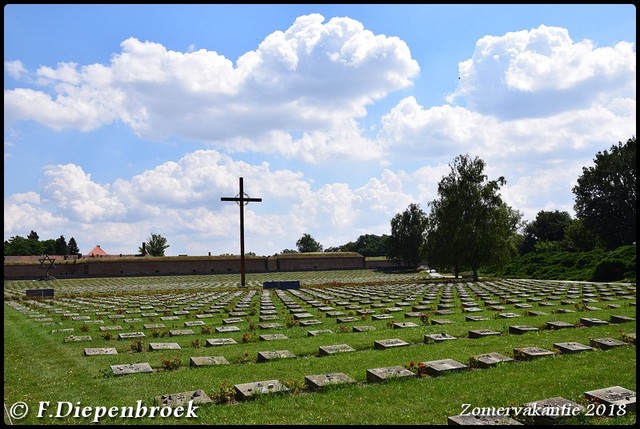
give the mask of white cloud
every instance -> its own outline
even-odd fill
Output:
[[[26,69],[21,61],[4,61],[4,68],[9,76],[15,79],[20,79],[22,75],[26,74]]]
[[[485,36],[478,41],[472,58],[459,63],[460,86],[447,98],[450,103],[461,101],[469,108],[479,113],[505,118],[538,117],[549,116],[562,111],[587,108],[595,101],[603,97],[607,99],[616,96],[635,97],[635,83],[636,57],[634,43],[621,42],[612,47],[596,48],[589,39],[574,43],[566,29],[542,25],[535,29],[507,33],[502,36]]]
[[[121,43],[122,52],[113,56],[110,66],[96,64],[82,67],[72,63],[61,63],[54,67],[43,66],[37,71],[38,82],[51,92],[22,88],[5,90],[5,121],[33,120],[56,130],[70,129],[91,130],[117,120],[124,122],[142,139],[160,139],[177,136],[209,143],[216,148],[230,151],[250,149],[258,152],[279,153],[311,162],[335,156],[361,157],[366,152],[371,159],[381,155],[375,144],[361,137],[355,119],[366,114],[366,106],[396,90],[411,86],[420,69],[404,41],[397,38],[374,34],[357,21],[347,18],[333,18],[326,22],[320,14],[299,17],[288,29],[269,34],[256,49],[241,56],[236,64],[216,52],[203,49],[185,52],[168,51],[162,44],[130,38]],[[4,66],[17,72],[20,68],[16,62]]]

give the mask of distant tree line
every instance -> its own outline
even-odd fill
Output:
[[[4,256],[17,256],[40,255],[48,254],[51,255],[79,255],[80,251],[74,237],[70,237],[68,243],[63,235],[56,239],[40,240],[38,234],[32,230],[27,237],[14,236],[4,241]]]

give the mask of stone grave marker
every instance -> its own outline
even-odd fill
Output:
[[[610,319],[611,323],[618,323],[635,322],[636,319],[634,317],[624,316],[620,316],[614,315],[612,314]]]
[[[310,390],[319,390],[325,387],[325,386],[341,384],[354,384],[357,382],[352,378],[344,373],[339,372],[337,373],[321,374],[315,375],[311,375],[305,376],[305,383]]]
[[[172,408],[187,405],[191,400],[194,405],[208,404],[213,402],[211,398],[201,389],[196,389],[198,390],[163,395],[155,397],[155,400],[158,405],[170,407]]]
[[[577,326],[575,325],[567,322],[561,321],[550,321],[546,323],[546,328],[549,329],[559,329],[574,328]]]
[[[598,338],[596,339],[590,339],[590,345],[597,348],[604,350],[608,350],[612,348],[620,346],[627,345],[625,342],[611,338]]]
[[[301,320],[299,321],[300,325],[305,326],[310,326],[322,324],[323,323],[319,320],[315,319],[309,319],[305,320]]]
[[[441,315],[448,315],[453,314],[456,312],[452,310],[438,310],[434,312],[434,314]]]
[[[524,424],[508,416],[477,416],[465,414],[465,415],[448,416],[447,420],[447,424],[450,425],[517,425],[522,425]]]
[[[488,329],[480,329],[476,330],[469,330],[468,333],[468,338],[480,338],[489,336],[494,335],[501,335],[501,333],[497,331],[495,331]]]
[[[591,403],[604,404],[607,406],[607,415],[616,415],[621,406],[625,406],[625,413],[631,412],[636,413],[636,392],[620,386],[611,386],[605,388],[588,391],[584,393],[585,399]]]
[[[165,321],[172,321],[179,320],[179,317],[177,316],[164,316],[160,317],[160,320]]]
[[[467,321],[473,321],[475,322],[480,321],[484,321],[488,320],[488,318],[483,316],[466,316],[465,319]]]
[[[548,315],[548,313],[540,311],[538,311],[531,310],[526,312],[526,314],[529,316],[541,316]]]
[[[508,312],[506,313],[499,313],[499,317],[504,318],[514,318],[521,317],[521,315],[516,313]]]
[[[381,350],[387,349],[395,347],[409,346],[411,344],[401,339],[396,338],[392,339],[374,340],[374,349]]]
[[[101,331],[110,331],[121,330],[123,329],[121,325],[109,325],[105,326],[100,326],[99,329]]]
[[[67,342],[74,342],[87,341],[91,341],[92,339],[92,337],[90,335],[78,336],[71,335],[71,336],[65,338],[64,340],[65,344]]]
[[[509,333],[519,335],[524,334],[528,332],[535,332],[539,331],[539,328],[527,325],[511,325],[513,326],[509,326]]]
[[[455,372],[467,370],[468,366],[462,363],[452,359],[440,359],[442,360],[437,360],[422,362],[425,367],[426,373],[431,376],[438,376],[448,372]]]
[[[117,352],[116,348],[102,347],[104,348],[85,348],[84,350],[84,354],[85,356],[106,355],[113,355],[117,354]]]
[[[430,325],[442,325],[449,324],[453,323],[453,321],[449,319],[431,319],[430,323],[432,324]]]
[[[180,345],[178,343],[162,342],[160,343],[150,343],[149,346],[149,351],[168,350],[177,350],[181,349]]]
[[[110,366],[114,375],[125,375],[139,373],[143,373],[154,372],[149,364],[150,363],[134,363],[130,364],[119,364]]]
[[[220,365],[229,364],[228,360],[223,356],[198,356],[194,357],[190,357],[190,366],[193,367]]]
[[[191,329],[177,329],[175,330],[170,330],[169,333],[170,336],[176,336],[189,335],[193,335],[196,333]]]
[[[373,320],[378,320],[393,319],[393,316],[390,314],[375,314],[371,316]]]
[[[585,412],[585,407],[577,403],[562,397],[555,397],[523,404],[523,415],[531,414],[531,419],[524,418],[527,420],[532,420],[534,424],[543,425],[558,424],[574,413],[581,414]],[[537,410],[534,412],[527,412],[529,409]]]
[[[284,359],[295,358],[296,356],[288,350],[277,350],[273,351],[258,351],[257,362],[259,363],[266,362],[279,359]]]
[[[319,346],[319,356],[326,356],[346,352],[352,352],[356,350],[350,346],[346,344],[339,344],[335,345]]]
[[[270,380],[238,384],[234,385],[237,397],[242,400],[245,400],[255,395],[265,394],[282,393],[287,392],[291,390],[278,380],[276,379]]]
[[[258,326],[262,329],[275,329],[283,327],[283,325],[279,323],[260,323]]]
[[[425,344],[426,343],[427,344],[432,343],[441,342],[449,340],[454,340],[458,338],[445,333],[439,333],[437,334],[425,334],[423,338]]]
[[[362,332],[371,331],[376,329],[375,326],[371,326],[367,325],[363,326],[362,325],[360,326],[353,326],[352,331],[355,332]]]
[[[404,316],[406,317],[404,318],[419,318],[424,313],[413,311],[411,312],[406,312]]]
[[[279,316],[275,315],[262,315],[258,317],[260,321],[278,320],[279,320]]]
[[[575,353],[584,351],[588,351],[595,350],[593,347],[585,345],[580,343],[574,342],[561,342],[557,343],[554,343],[554,347],[564,354]]]
[[[321,330],[312,330],[307,332],[307,335],[313,337],[323,334],[329,334],[333,333],[333,331],[328,329],[325,329]]]
[[[303,312],[301,313],[296,313],[295,312],[294,317],[296,320],[313,318],[316,317],[312,314],[307,312]]]
[[[209,318],[214,318],[215,316],[215,314],[210,314],[216,312],[211,310],[207,313],[196,314],[195,317],[196,318],[200,319]]]
[[[214,346],[220,346],[224,345],[237,344],[237,343],[234,339],[230,338],[216,338],[212,339],[207,339],[206,341],[206,345],[207,347]]]
[[[516,361],[512,358],[508,357],[496,352],[489,352],[491,353],[482,354],[474,356],[470,358],[470,367],[487,368],[492,367],[504,362],[510,363]]]
[[[336,320],[337,323],[347,323],[356,322],[360,321],[360,319],[355,317],[338,317]]]
[[[555,355],[555,352],[538,347],[523,347],[519,348],[515,348],[514,351],[513,350],[515,359],[520,360],[531,360],[536,358]]]
[[[165,328],[165,324],[159,324],[152,323],[148,324],[144,324],[143,327],[146,329],[160,329]]]
[[[393,325],[393,329],[412,328],[418,327],[421,326],[413,322],[394,322]]]
[[[203,326],[207,324],[203,321],[185,321],[183,326],[190,327]]]
[[[368,383],[376,383],[383,382],[388,380],[401,378],[408,377],[417,377],[417,374],[407,369],[402,366],[389,366],[391,367],[386,367],[367,369],[366,372],[366,379]]]
[[[586,318],[580,318],[580,322],[585,326],[589,327],[610,324],[607,321],[596,318],[588,318],[584,317]]]
[[[238,327],[234,325],[231,325],[227,326],[215,327],[216,332],[221,333],[238,332],[242,330]]]
[[[259,339],[263,341],[280,340],[285,340],[290,338],[285,335],[280,333],[277,333],[273,334],[264,334],[259,336]]]
[[[68,332],[73,332],[74,330],[74,328],[64,328],[60,329],[55,329],[51,330],[51,333]]]

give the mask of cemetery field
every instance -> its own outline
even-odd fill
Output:
[[[4,424],[203,424],[222,425],[313,424],[336,425],[428,424],[445,425],[459,420],[461,414],[481,414],[493,420],[511,418],[524,424],[557,423],[584,425],[635,424],[636,358],[636,284],[490,279],[475,282],[433,277],[420,273],[386,273],[358,270],[247,274],[247,287],[238,287],[239,275],[189,276],[56,280],[48,282],[4,281]],[[263,281],[300,280],[300,289],[262,289]],[[26,297],[27,290],[54,288],[54,298]]]

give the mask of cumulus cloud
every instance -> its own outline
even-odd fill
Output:
[[[461,100],[469,109],[484,115],[490,115],[505,119],[511,119],[536,116],[541,117],[550,116],[563,111],[588,109],[592,103],[602,98],[635,96],[635,79],[636,63],[635,44],[621,41],[612,47],[597,47],[589,40],[574,42],[565,28],[541,25],[537,28],[507,33],[502,36],[486,36],[477,41],[473,57],[459,64],[460,85],[447,99],[451,104]]]
[[[357,21],[345,17],[328,20],[317,13],[297,18],[290,28],[269,34],[255,50],[245,53],[235,63],[216,52],[204,49],[181,52],[168,50],[159,43],[129,38],[121,43],[122,51],[114,56],[108,66],[97,64],[83,66],[73,63],[61,63],[54,67],[43,66],[35,73],[42,90],[21,88],[5,90],[5,121],[33,120],[56,130],[71,129],[92,130],[117,120],[126,124],[141,138],[159,140],[173,136],[185,137],[229,151],[246,150],[281,154],[311,162],[336,156],[358,157],[365,153],[377,158],[382,154],[375,144],[363,138],[353,119],[366,115],[366,106],[394,91],[409,87],[420,70],[405,42],[397,38],[374,34]],[[5,62],[5,68],[17,77],[25,71],[19,61]]]

